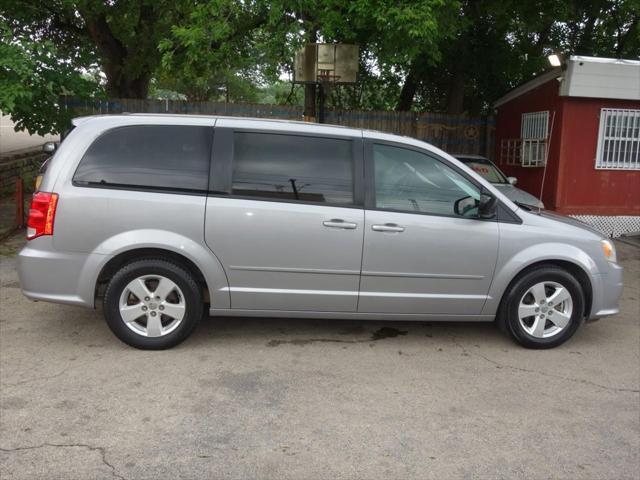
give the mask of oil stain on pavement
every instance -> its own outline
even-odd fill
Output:
[[[409,331],[404,331],[389,327],[383,327],[373,332],[370,338],[362,339],[346,340],[342,339],[322,338],[299,339],[287,340],[279,340],[273,339],[268,342],[266,346],[275,347],[285,344],[290,344],[298,346],[303,346],[315,343],[362,343],[407,335]]]

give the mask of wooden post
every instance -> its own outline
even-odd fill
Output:
[[[18,178],[15,183],[15,193],[16,209],[15,226],[18,228],[24,228],[24,183],[22,179]]]

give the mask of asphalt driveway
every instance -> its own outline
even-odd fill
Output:
[[[20,294],[14,254],[19,238],[0,246],[0,478],[130,479],[227,478],[319,479],[330,478],[586,478],[637,479],[640,475],[640,248],[620,243],[617,250],[626,270],[621,315],[584,326],[569,343],[548,352],[521,349],[489,324],[479,325],[277,319],[208,319],[182,346],[165,352],[142,352],[123,345],[110,332],[98,312],[65,306],[30,302]]]

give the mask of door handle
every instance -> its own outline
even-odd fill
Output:
[[[406,229],[405,228],[394,223],[387,223],[383,225],[372,225],[372,229],[373,231],[384,232],[393,232],[398,233],[402,232]]]
[[[332,219],[327,221],[323,221],[323,226],[331,228],[348,229],[356,229],[357,225],[356,223],[344,221],[343,219]]]

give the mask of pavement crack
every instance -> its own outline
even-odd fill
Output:
[[[500,368],[507,368],[516,371],[537,374],[543,376],[593,386],[605,390],[617,392],[640,393],[639,389],[612,387],[604,385],[584,379],[570,377],[524,368],[502,363],[492,359],[478,352],[470,352],[461,344],[457,341],[455,336],[451,335],[453,344],[461,349],[466,356],[473,355],[477,356],[494,365]]]
[[[46,442],[39,445],[10,448],[4,448],[0,447],[0,451],[9,453],[19,451],[34,450],[47,447],[60,448],[83,448],[100,453],[102,463],[110,469],[113,477],[122,480],[127,480],[125,477],[118,473],[114,465],[109,462],[106,457],[106,449],[102,447],[79,443],[59,444]]]

